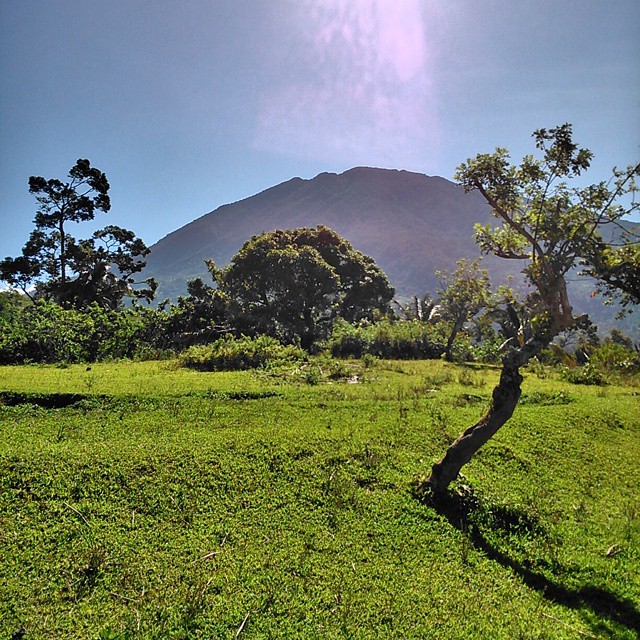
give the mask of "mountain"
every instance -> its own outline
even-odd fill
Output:
[[[152,246],[143,277],[153,276],[160,282],[156,300],[186,294],[186,282],[200,275],[210,282],[204,261],[211,258],[219,266],[225,266],[250,236],[279,228],[314,227],[320,224],[330,227],[350,241],[355,248],[375,259],[395,287],[399,298],[427,292],[435,293],[438,283],[435,270],[454,269],[457,259],[479,257],[479,251],[474,242],[474,223],[485,224],[493,219],[485,202],[477,192],[465,193],[462,188],[443,178],[400,170],[358,167],[340,174],[323,173],[310,180],[294,178],[241,201],[221,206],[168,235]],[[577,279],[569,284],[576,313],[588,313],[603,328],[612,325],[616,310],[589,298],[594,288],[592,281]],[[509,274],[517,275],[523,265],[489,256],[482,263],[490,272],[494,282],[504,282]],[[638,313],[621,325],[624,330],[638,336]]]
[[[404,171],[358,167],[340,174],[323,173],[310,180],[295,178],[238,202],[222,206],[168,235],[152,246],[145,276],[152,275],[160,282],[158,298],[173,297],[186,291],[185,284],[188,279],[207,273],[203,260],[212,258],[218,266],[226,265],[246,240],[253,235],[279,228],[314,227],[320,224],[330,227],[351,242],[356,249],[373,257],[389,277],[400,295],[410,295],[436,289],[437,283],[434,270],[454,268],[457,259],[477,257],[479,253],[473,239],[474,222],[486,222],[490,219],[489,209],[477,193],[465,194],[462,188],[443,178]]]

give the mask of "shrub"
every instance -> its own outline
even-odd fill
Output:
[[[201,371],[242,370],[284,364],[290,362],[301,361],[305,359],[305,352],[296,346],[284,346],[274,338],[262,335],[253,338],[244,336],[238,338],[228,335],[219,339],[210,345],[196,345],[191,347],[181,355],[180,361],[183,366]]]
[[[563,368],[562,373],[562,377],[567,381],[574,384],[593,385],[606,385],[605,375],[590,363],[584,366],[575,368]]]
[[[451,351],[451,361],[454,362],[461,363],[475,361],[479,359],[476,351],[476,347],[470,335],[464,331],[460,331],[457,336]],[[441,357],[446,360],[446,353]]]
[[[502,355],[501,347],[504,341],[504,337],[496,334],[485,337],[482,341],[474,343],[468,348],[473,361],[492,364],[500,363]],[[454,356],[455,354],[455,343],[454,345]]]
[[[66,309],[52,302],[39,300],[33,304],[29,304],[23,308],[0,316],[0,364],[80,362],[89,362],[127,358],[137,358],[163,354],[167,348],[163,320],[166,314],[153,309],[130,308],[117,311],[107,310],[94,304],[84,310]]]
[[[632,349],[619,343],[611,341],[607,342],[593,350],[590,356],[590,362],[591,366],[610,373],[632,374],[640,371],[640,355]]]
[[[591,351],[589,363],[581,367],[564,369],[562,375],[564,379],[575,384],[601,385],[606,384],[608,378],[619,376],[631,376],[640,372],[640,354],[629,348],[619,343],[609,341]]]
[[[11,320],[3,319],[0,336],[0,364],[10,364],[28,362],[77,362],[89,360],[89,349],[83,337],[92,333],[93,324],[89,316],[76,311],[66,310],[51,302],[39,301],[37,303],[27,306]]]
[[[432,326],[418,321],[399,321],[393,322],[386,319],[376,324],[357,327],[340,320],[336,322],[330,342],[331,353],[335,357],[351,357],[360,358],[367,354],[371,356],[388,359],[438,359],[444,351],[444,345],[438,341]]]

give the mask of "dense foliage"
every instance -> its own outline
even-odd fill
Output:
[[[90,239],[77,240],[68,233],[68,224],[93,219],[96,212],[110,209],[107,176],[82,159],[69,172],[68,182],[33,177],[29,184],[40,205],[35,221],[36,228],[19,258],[8,258],[0,263],[1,277],[27,295],[0,291],[0,362],[9,364],[31,362],[90,362],[123,358],[155,358],[178,353],[193,345],[208,345],[226,336],[218,345],[234,345],[251,361],[252,342],[230,342],[232,336],[271,336],[279,344],[297,345],[312,353],[328,346],[334,357],[437,358],[445,352],[447,360],[499,362],[507,349],[524,345],[548,325],[552,316],[541,292],[522,302],[506,286],[492,292],[486,271],[476,262],[460,261],[453,273],[439,273],[441,285],[435,298],[428,295],[405,304],[394,301],[405,321],[391,315],[392,287],[375,262],[327,227],[279,230],[250,238],[226,268],[219,269],[209,260],[212,286],[198,279],[188,283],[188,295],[154,308],[122,305],[125,297],[151,297],[151,289],[133,291],[133,274],[142,268],[147,249],[131,232],[111,225],[95,232]],[[578,205],[568,205],[570,192],[563,185],[555,195],[556,214],[564,205],[571,235],[563,244],[561,231],[543,219],[543,204],[532,204],[542,165],[526,158],[521,175],[505,168],[505,151],[499,150],[495,156],[480,157],[461,172],[469,171],[467,188],[472,188],[471,171],[487,179],[505,169],[511,186],[502,185],[504,203],[529,202],[514,214],[497,209],[506,216],[503,230],[478,229],[482,247],[514,259],[525,257],[523,239],[518,240],[518,229],[535,229],[534,263],[525,269],[532,283],[542,286],[550,268],[564,270],[578,250],[555,262],[544,252],[575,245],[585,228],[579,220],[587,205],[603,199],[589,191],[577,191]],[[611,269],[602,286],[609,289],[616,277],[633,283],[636,252],[631,245],[605,250],[596,231],[592,231],[580,256],[582,266],[615,258],[617,272]],[[571,144],[567,126],[538,134],[538,145],[544,149],[558,170],[564,162],[569,172],[578,173],[590,158]],[[587,364],[591,345],[581,341],[570,356],[561,339],[552,351],[539,351],[540,358],[560,364]],[[635,189],[632,176],[617,175],[616,193]],[[587,326],[583,318],[562,327],[566,336]],[[610,201],[605,216],[611,221],[621,214]],[[562,294],[561,281],[556,278],[551,284]],[[562,153],[575,155],[574,161],[561,158]],[[625,296],[633,296],[633,286],[627,285]]]
[[[281,357],[298,359],[303,352],[293,346],[285,347],[271,336],[237,337],[220,323],[217,308],[191,296],[165,308],[131,307],[117,311],[105,309],[95,304],[82,310],[66,309],[52,302],[38,300],[35,304],[16,293],[0,291],[0,364],[43,363],[88,363],[121,359],[156,359],[181,354],[181,362],[196,369],[209,370],[250,368],[280,361]],[[327,345],[334,358],[435,359],[443,356],[451,325],[445,321],[432,322],[396,319],[355,325],[338,318]],[[591,325],[585,332],[569,332],[539,355],[539,361],[561,368],[565,366],[568,380],[602,384],[608,381],[620,381],[640,368],[640,356],[632,341],[616,329],[602,344]],[[452,353],[455,362],[499,363],[505,336],[517,329],[509,324],[506,311],[504,318],[492,312],[458,334]],[[493,317],[501,321],[503,328],[495,323],[487,326],[484,321]],[[314,369],[310,367],[306,372],[312,377]],[[335,367],[330,364],[323,368],[329,370]]]
[[[333,323],[337,317],[353,322],[389,314],[394,291],[385,275],[371,258],[353,249],[351,245],[332,230],[319,225],[316,229],[304,228],[266,233],[252,238],[245,244],[227,267],[221,270],[212,270],[218,289],[228,301],[229,322],[240,332],[253,335],[261,333],[271,335],[287,342],[298,340],[303,348],[310,350],[316,343],[329,335]]]
[[[349,357],[360,358],[366,354],[387,359],[427,359],[438,358],[445,352],[442,337],[433,325],[417,321],[395,321],[385,320],[377,323],[355,326],[343,321],[336,323],[330,342],[330,349],[333,356],[342,358]]]
[[[471,262],[463,259],[458,262],[456,268],[452,273],[444,272],[436,272],[442,285],[438,291],[439,301],[437,310],[441,318],[448,321],[451,326],[445,349],[445,356],[448,361],[453,361],[453,347],[455,339],[466,323],[487,306],[491,295],[491,287],[487,270],[480,269],[478,260]]]
[[[90,362],[112,359],[157,356],[162,336],[162,328],[152,321],[158,318],[153,310],[128,309],[119,311],[105,309],[94,303],[85,310],[66,309],[53,302],[39,300],[34,303],[0,317],[0,363],[5,364],[34,362],[43,363],[57,363]]]
[[[201,371],[244,370],[283,364],[287,362],[304,361],[306,353],[299,348],[291,345],[284,346],[274,338],[262,335],[254,338],[243,336],[238,338],[228,335],[218,339],[210,345],[194,345],[181,354],[180,360],[183,366]]]

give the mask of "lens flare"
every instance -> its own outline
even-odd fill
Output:
[[[444,15],[436,2],[429,5],[419,0],[309,0],[296,6],[295,36],[290,58],[296,67],[295,81],[278,83],[261,97],[255,143],[257,147],[279,153],[320,160],[334,160],[353,163],[400,166],[421,165],[438,144],[438,107],[435,95],[433,77],[434,56],[429,44],[428,31]]]

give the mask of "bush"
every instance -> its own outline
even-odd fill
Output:
[[[66,310],[51,302],[40,301],[28,306],[10,320],[4,318],[1,323],[0,344],[0,364],[11,364],[29,362],[81,362],[89,359],[89,349],[83,337],[93,333],[93,324],[89,316],[75,311]]]
[[[339,319],[335,324],[330,342],[331,352],[334,357],[351,357],[360,358],[367,354],[371,356],[388,359],[438,359],[444,351],[444,345],[438,341],[432,326],[418,321],[396,321],[384,320],[376,324],[357,327]]]
[[[300,348],[293,346],[284,346],[274,338],[262,335],[254,338],[244,336],[237,338],[228,335],[219,339],[210,345],[200,345],[192,346],[181,355],[180,361],[183,366],[201,371],[241,370],[285,364],[289,362],[301,361],[305,359],[305,352]]]
[[[504,341],[504,337],[495,334],[485,337],[482,341],[474,343],[469,346],[470,359],[474,361],[490,364],[497,364],[501,362],[502,356],[501,347]],[[454,342],[454,360],[455,358],[455,348],[456,346]]]
[[[607,379],[619,376],[631,376],[640,373],[640,355],[632,349],[615,342],[606,342],[601,346],[596,348],[591,352],[589,362],[585,366],[569,369],[564,369],[562,375],[564,379],[575,384],[602,385],[607,383]]]
[[[590,365],[604,371],[611,373],[632,374],[640,372],[640,355],[632,349],[619,343],[613,342],[606,342],[601,346],[593,350],[590,356]]]
[[[593,385],[601,386],[607,384],[604,374],[591,364],[588,364],[584,366],[575,368],[564,368],[562,371],[562,377],[567,381],[574,384]]]
[[[0,317],[0,364],[43,363],[67,363],[90,362],[126,358],[136,358],[160,354],[166,349],[163,319],[167,315],[153,309],[130,308],[117,311],[106,310],[95,304],[84,310],[66,309],[52,302],[41,300]]]

